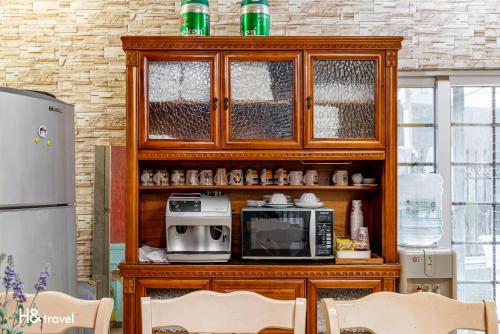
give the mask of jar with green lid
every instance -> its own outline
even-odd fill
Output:
[[[268,0],[242,0],[241,5],[240,30],[242,36],[269,36],[270,20],[269,8],[269,4]]]
[[[180,31],[182,36],[210,36],[210,21],[208,0],[181,0],[180,23]]]

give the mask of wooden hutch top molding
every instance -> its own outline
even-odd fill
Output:
[[[311,264],[275,265],[271,267],[262,264],[206,265],[172,264],[168,265],[154,264],[125,264],[123,263],[119,265],[121,277],[164,278],[200,278],[204,277],[217,278],[307,278],[334,278],[332,277],[349,278],[390,277],[395,278],[399,277],[400,266],[388,264],[372,266],[370,265],[333,265]]]
[[[385,150],[350,151],[334,150],[295,150],[246,150],[242,151],[228,150],[206,151],[190,151],[168,150],[159,151],[141,150],[138,154],[139,160],[310,160],[319,161],[330,160],[334,161],[357,160],[385,160]]]
[[[382,50],[391,49],[396,50],[400,48],[403,37],[397,36],[333,36],[327,37],[323,36],[319,37],[315,36],[274,36],[261,37],[237,36],[214,36],[189,38],[176,36],[122,36],[123,50],[194,50],[198,49],[209,50],[237,50],[241,49],[262,50],[296,50],[319,49],[353,50],[366,49]]]

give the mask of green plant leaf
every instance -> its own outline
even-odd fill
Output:
[[[2,321],[5,317],[7,313],[7,309],[4,307],[0,307],[0,319],[2,319]]]
[[[14,329],[12,333],[15,334],[24,334],[24,330],[21,328],[17,328],[15,329]]]

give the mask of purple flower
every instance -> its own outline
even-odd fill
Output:
[[[7,264],[5,268],[3,280],[3,286],[7,289],[9,289],[13,287],[16,279],[16,274],[14,270],[14,267],[13,258],[10,254],[7,259]]]
[[[48,280],[50,276],[50,273],[47,265],[42,272],[40,272],[39,276],[36,283],[34,285],[35,290],[38,292],[46,291],[47,290]]]
[[[22,303],[21,304],[26,302],[26,297],[24,293],[24,285],[21,281],[18,275],[17,274],[13,287],[13,297],[18,303]]]

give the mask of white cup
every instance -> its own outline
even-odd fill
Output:
[[[347,186],[348,184],[348,171],[346,170],[336,170],[332,176],[332,180],[335,185],[340,186]]]
[[[304,176],[303,177],[303,183],[306,185],[311,186],[318,185],[319,181],[318,180],[318,171],[316,170],[307,170]]]
[[[239,169],[233,169],[227,176],[229,185],[243,185],[244,180],[243,175],[243,170]]]
[[[319,202],[318,198],[317,197],[314,193],[303,193],[300,197],[299,202],[302,203],[315,203]]]
[[[153,171],[151,170],[143,170],[141,174],[141,184],[144,185],[153,185]]]
[[[269,202],[269,204],[286,204],[288,203],[287,198],[284,194],[280,193],[275,193],[270,197]]]
[[[301,171],[291,171],[288,175],[288,181],[289,185],[302,185],[303,183],[303,172]]]
[[[199,174],[198,173],[199,184],[202,185],[213,185],[213,174],[212,170],[201,170]]]
[[[183,170],[173,170],[171,176],[171,184],[175,186],[181,186],[185,184],[185,175]]]
[[[189,185],[193,186],[198,185],[198,171],[196,170],[187,170],[186,173],[186,184]]]
[[[355,184],[361,184],[363,182],[363,178],[362,174],[358,173],[351,175],[351,179],[354,185]]]
[[[218,185],[222,186],[227,185],[227,173],[225,168],[218,168],[216,171],[216,176],[215,174],[214,181],[215,185]]]

